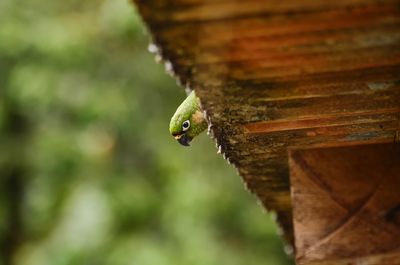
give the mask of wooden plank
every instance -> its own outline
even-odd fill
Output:
[[[370,111],[347,112],[342,114],[328,114],[324,115],[316,114],[311,117],[299,117],[291,119],[281,120],[275,120],[268,122],[262,122],[246,124],[245,127],[248,133],[263,133],[281,131],[286,131],[304,129],[335,127],[340,126],[365,124],[390,121],[397,121],[397,119],[400,114],[400,108],[392,108],[388,109],[382,109]],[[387,115],[388,119],[384,121],[381,117],[386,114],[395,114],[393,115]]]
[[[307,13],[319,12],[334,9],[344,9],[359,5],[367,5],[382,4],[382,1],[374,0],[341,0],[326,2],[327,1],[304,0],[300,2],[297,0],[291,0],[282,2],[272,1],[248,0],[244,6],[243,2],[238,0],[222,1],[200,1],[189,4],[179,1],[159,1],[137,0],[136,2],[140,5],[143,13],[155,11],[158,13],[153,15],[154,22],[157,22],[165,25],[165,21],[171,24],[186,23],[194,23],[192,22],[202,23],[246,17],[263,16],[280,14]],[[386,0],[388,3],[397,1]]]
[[[352,264],[361,259],[365,259],[363,264],[384,264],[372,262],[382,256],[390,254],[395,257],[392,264],[400,264],[400,248],[400,148],[400,144],[380,144],[343,147],[308,149],[291,149],[289,156],[289,163],[290,169],[296,251],[296,258],[299,264],[322,264],[326,261],[332,262],[327,264],[341,264],[338,260],[343,260]]]
[[[368,265],[400,265],[400,254],[398,253],[385,253],[385,254],[369,256],[356,258],[345,259],[339,260],[323,261],[307,262],[299,263],[299,265],[351,265],[355,264]]]

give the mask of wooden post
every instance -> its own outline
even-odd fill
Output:
[[[400,144],[377,144],[341,147],[289,150],[289,161],[291,180],[291,190],[293,206],[296,259],[299,264],[336,264],[360,264],[365,265],[386,264],[391,265],[400,264]]]

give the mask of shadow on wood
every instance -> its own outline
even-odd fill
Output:
[[[396,264],[400,264],[400,144],[372,144],[367,145],[327,148],[321,148],[294,150],[289,151],[289,162],[291,177],[291,187],[293,210],[296,253],[296,258],[299,264]]]

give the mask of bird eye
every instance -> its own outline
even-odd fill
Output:
[[[190,125],[190,121],[189,120],[185,120],[187,121],[184,121],[182,125],[182,129],[183,131],[187,131],[189,129]]]

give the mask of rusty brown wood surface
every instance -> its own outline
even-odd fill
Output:
[[[355,264],[386,264],[391,265],[400,264],[400,144],[373,144],[358,146],[291,150],[289,156],[293,205],[296,257],[298,264],[327,264]],[[333,263],[338,260],[345,260],[341,263]]]
[[[398,252],[394,252],[392,253],[387,253],[379,255],[374,255],[356,258],[350,258],[338,260],[322,261],[316,261],[304,262],[297,264],[300,265],[400,265],[400,253]]]
[[[284,1],[266,0],[134,0],[144,20],[150,29],[157,52],[171,72],[183,86],[195,89],[207,114],[211,133],[225,158],[237,168],[248,188],[258,196],[267,209],[275,211],[287,239],[293,243],[292,217],[287,156],[287,148],[295,146],[334,146],[361,143],[392,142],[399,138],[400,120],[400,0],[288,0]]]

